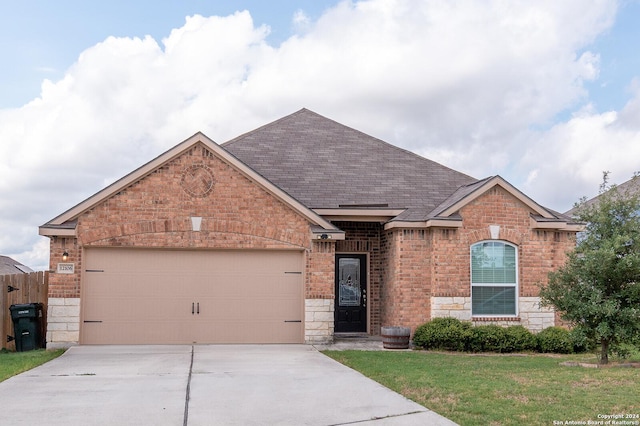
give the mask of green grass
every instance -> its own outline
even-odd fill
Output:
[[[600,368],[568,367],[559,365],[564,361],[597,362],[597,358],[585,359],[586,355],[561,356],[529,355],[516,356],[494,355],[475,355],[455,353],[368,351],[324,351],[325,354],[461,425],[553,425],[555,421],[599,421],[598,414],[640,414],[640,368]],[[640,421],[637,417],[629,421]]]
[[[43,349],[42,350],[38,350],[22,352],[9,352],[5,350],[0,351],[0,382],[1,382],[13,376],[43,364],[61,355],[65,351],[62,349],[47,351]]]

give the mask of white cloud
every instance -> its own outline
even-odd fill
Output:
[[[615,0],[593,1],[587,9],[580,0],[527,2],[477,1],[372,0],[339,3],[313,23],[302,11],[293,17],[293,24],[305,27],[276,48],[267,43],[268,26],[256,27],[247,11],[224,17],[191,16],[162,40],[111,37],[83,52],[60,81],[43,81],[41,96],[21,108],[0,110],[0,253],[35,253],[38,242],[37,227],[200,129],[219,143],[304,107],[478,177],[500,174],[551,207],[561,208],[566,199],[574,200],[603,168],[626,174],[636,153],[639,104],[637,94],[623,111],[600,114],[589,110],[544,132],[529,129],[551,126],[559,113],[588,101],[583,82],[598,78],[599,53],[587,50],[592,40],[612,25],[616,10]],[[594,161],[594,151],[609,162]],[[616,150],[604,147],[615,142]]]
[[[296,33],[306,33],[310,29],[312,24],[311,20],[307,14],[301,9],[298,9],[294,14],[292,19],[292,23]]]
[[[567,210],[583,196],[590,198],[596,195],[604,172],[610,171],[610,182],[620,184],[630,179],[635,172],[640,171],[640,104],[640,92],[619,112],[611,111],[600,114],[588,108],[578,113],[567,122],[558,124],[547,132],[531,135],[531,145],[517,166],[522,170],[533,174],[523,187],[531,196],[557,206],[558,209]],[[573,193],[561,191],[557,188],[569,188]]]

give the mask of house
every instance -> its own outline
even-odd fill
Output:
[[[32,269],[11,258],[7,256],[0,255],[0,275],[6,275],[26,273],[34,272]]]
[[[624,197],[629,196],[640,196],[640,178],[634,177],[623,183],[616,186],[616,190],[619,195]],[[585,200],[583,204],[579,205],[585,207],[592,206],[598,202],[601,196],[599,195],[592,198]],[[578,206],[576,205],[571,209],[563,214],[572,217],[576,216],[578,212]]]
[[[322,343],[344,333],[379,334],[382,325],[415,327],[436,316],[453,316],[479,323],[520,324],[536,331],[555,323],[555,313],[538,307],[538,284],[546,281],[547,273],[563,263],[566,251],[574,246],[577,226],[568,217],[541,206],[497,175],[478,180],[304,109],[219,145],[200,132],[41,226],[40,234],[50,238],[51,244],[49,295],[48,340],[50,347],[75,344],[210,343]]]

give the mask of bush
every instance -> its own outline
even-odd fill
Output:
[[[511,352],[523,352],[534,351],[538,348],[536,336],[523,326],[517,325],[519,326],[511,326],[505,329],[505,340],[503,345],[502,352],[508,353]]]
[[[561,353],[566,354],[574,352],[574,342],[569,331],[560,327],[554,326],[541,330],[536,336],[538,343],[538,351],[545,353]]]
[[[467,322],[463,322],[455,318],[436,318],[431,321],[421,325],[417,328],[414,334],[413,341],[416,346],[426,349],[436,349],[456,351],[464,351],[468,333],[471,328],[471,324]]]
[[[493,352],[504,353],[538,351],[545,353],[572,353],[584,352],[592,346],[587,338],[577,329],[570,331],[560,327],[549,327],[536,334],[531,333],[528,329],[520,325],[505,328],[497,325],[488,325],[474,326],[469,322],[461,321],[455,318],[445,317],[447,318],[436,318],[431,321],[417,327],[413,337],[413,342],[416,347],[427,349],[478,352]],[[627,347],[616,348],[620,356],[627,355]]]
[[[469,330],[466,346],[467,350],[474,352],[502,352],[503,345],[506,339],[506,333],[504,328],[497,325],[484,325],[473,327]]]
[[[575,353],[580,353],[589,351],[593,349],[597,346],[594,341],[590,340],[580,328],[573,328],[569,333],[573,345],[573,349]]]

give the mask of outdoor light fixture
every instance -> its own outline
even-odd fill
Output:
[[[326,240],[327,239],[331,239],[331,236],[327,234],[320,234],[322,235],[318,235],[318,239]]]
[[[63,238],[62,241],[62,246],[63,252],[62,259],[63,261],[67,261],[69,254],[66,248],[66,238]]]

